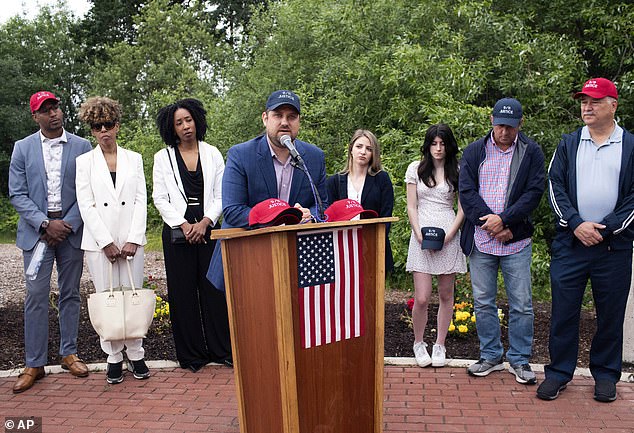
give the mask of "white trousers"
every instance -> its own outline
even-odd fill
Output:
[[[108,363],[117,363],[123,361],[123,354],[122,352],[125,346],[127,358],[131,361],[140,360],[144,358],[144,350],[142,346],[143,338],[129,340],[109,341],[100,340],[102,350],[108,355],[107,360]],[[101,251],[85,251],[85,258],[97,293],[105,291],[110,289],[110,263],[105,254]],[[139,246],[134,257],[130,261],[131,273],[135,288],[141,288],[143,283],[144,261],[144,248]],[[119,258],[116,262],[112,264],[112,285],[116,288],[121,286],[130,287],[130,283],[125,259]]]

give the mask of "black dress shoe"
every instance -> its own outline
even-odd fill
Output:
[[[594,399],[601,402],[612,402],[616,400],[616,384],[611,381],[607,380],[595,380],[595,386]]]
[[[190,370],[191,372],[196,373],[202,369],[206,364],[192,363],[190,364],[180,364],[181,368]]]

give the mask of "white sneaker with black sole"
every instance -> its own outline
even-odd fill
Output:
[[[150,372],[143,358],[140,360],[132,361],[128,360],[128,370],[132,372],[135,379],[141,380],[146,379],[150,377]]]
[[[106,379],[109,384],[117,384],[123,382],[123,374],[122,367],[123,361],[116,363],[108,363],[107,368]]]

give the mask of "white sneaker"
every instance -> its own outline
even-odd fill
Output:
[[[432,360],[429,355],[427,351],[427,344],[422,341],[414,344],[413,349],[415,356],[417,364],[421,367],[425,367],[431,364]]]
[[[431,359],[431,363],[432,367],[444,367],[446,363],[446,350],[444,346],[438,344],[434,344]]]

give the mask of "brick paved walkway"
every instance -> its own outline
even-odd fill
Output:
[[[556,401],[544,402],[535,397],[536,387],[517,384],[509,372],[498,372],[484,378],[473,378],[467,375],[464,368],[423,369],[407,366],[385,366],[384,432],[459,432],[630,433],[634,433],[634,383],[620,382],[617,389],[619,399],[610,405],[592,400],[593,382],[591,378],[577,376]],[[1,417],[36,416],[42,417],[44,433],[67,432],[152,432],[190,432],[201,431],[230,433],[239,431],[233,370],[220,366],[208,366],[196,374],[176,368],[153,369],[153,375],[149,380],[139,381],[128,375],[122,385],[107,385],[103,372],[96,372],[83,379],[73,377],[67,373],[49,374],[24,394],[13,395],[11,389],[16,377],[0,377],[0,413]],[[538,373],[538,380],[543,379],[543,373]]]

